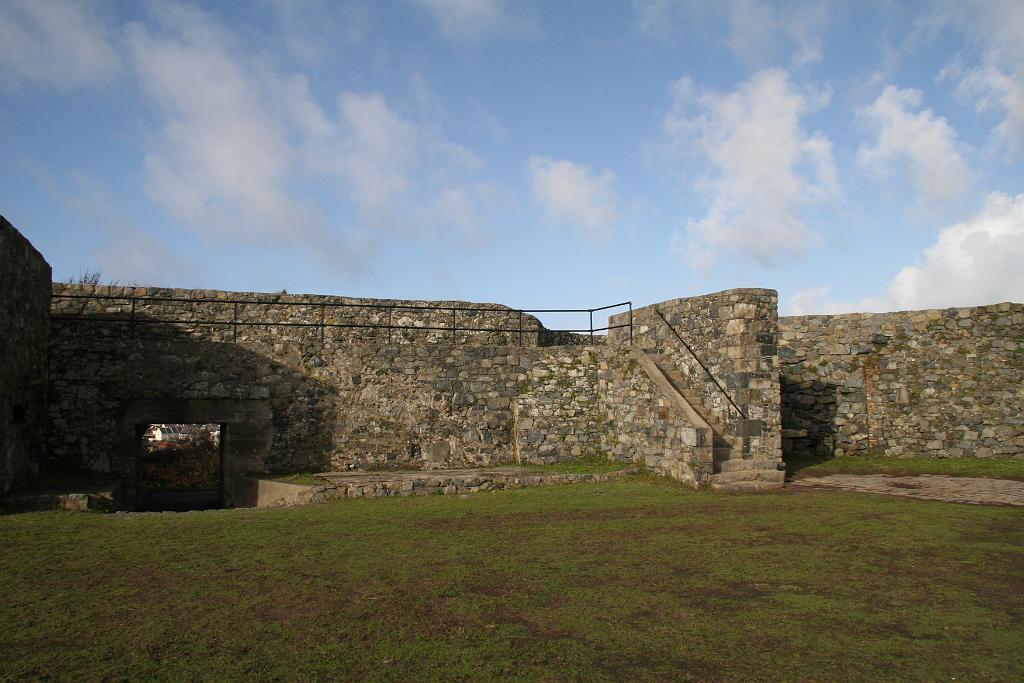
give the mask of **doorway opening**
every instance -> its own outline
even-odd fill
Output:
[[[221,508],[223,503],[223,432],[226,425],[213,423],[151,423],[139,425],[138,432],[140,436],[139,453],[137,509],[149,511],[177,511]]]

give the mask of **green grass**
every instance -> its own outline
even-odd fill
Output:
[[[927,458],[898,458],[879,456],[847,456],[828,459],[814,458],[800,458],[791,456],[786,459],[787,473],[796,478],[834,474],[877,474],[908,475],[931,474],[971,477],[985,477],[1024,480],[1024,460],[973,458],[951,459]]]
[[[528,464],[524,466],[530,469],[553,473],[603,473],[620,471],[631,467],[631,463],[625,463],[609,460],[606,454],[600,453],[583,456],[569,461],[550,464]]]
[[[639,477],[610,483],[546,487],[479,495],[342,501],[293,509],[241,510],[169,515],[105,515],[50,512],[0,516],[0,680],[495,680],[952,680],[1020,680],[1024,672],[1024,522],[1020,509],[949,504],[904,498],[814,491],[753,496],[694,491],[659,480]]]

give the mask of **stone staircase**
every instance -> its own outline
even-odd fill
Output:
[[[710,431],[713,462],[713,472],[707,481],[713,489],[731,491],[762,491],[782,488],[785,473],[777,469],[774,461],[743,457],[742,440],[729,435],[721,419],[707,407],[699,393],[690,386],[689,379],[679,370],[669,356],[654,350],[637,351],[647,362],[642,364],[650,371],[652,365],[670,387],[689,408],[691,422]]]

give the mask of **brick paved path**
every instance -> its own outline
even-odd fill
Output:
[[[915,498],[974,504],[994,504],[1024,506],[1024,482],[1000,479],[955,477],[940,475],[897,476],[878,474],[865,475],[835,474],[822,477],[808,477],[790,482],[794,486],[825,487],[864,492],[906,496]]]

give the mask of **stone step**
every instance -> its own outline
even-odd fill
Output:
[[[733,458],[729,459],[716,460],[715,464],[717,472],[727,472],[745,470],[772,471],[777,471],[777,467],[774,461],[761,459],[748,459]]]
[[[781,484],[784,480],[785,473],[778,470],[748,469],[734,470],[722,472],[711,475],[710,480],[714,483],[732,483],[744,481],[749,482],[757,481],[760,482],[775,482]]]
[[[716,482],[712,481],[711,488],[715,490],[729,492],[764,492],[782,489],[782,482],[770,482],[748,481],[725,483]]]

